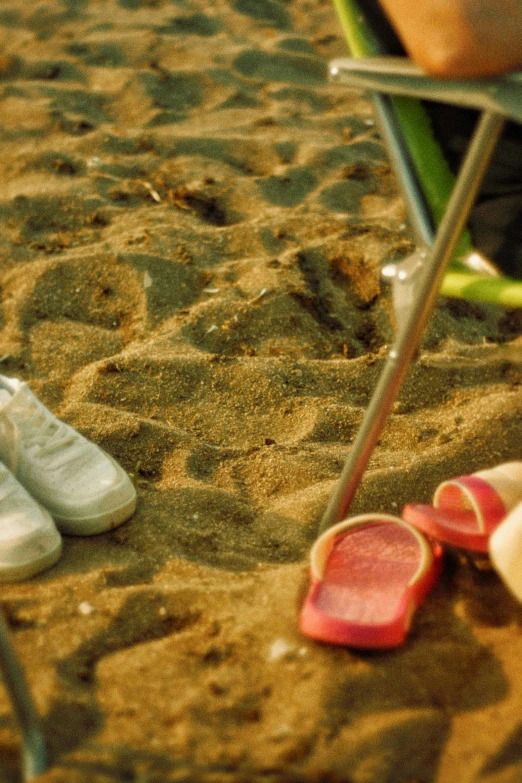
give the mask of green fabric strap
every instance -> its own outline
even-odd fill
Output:
[[[429,115],[419,99],[403,97],[393,97],[392,102],[429,208],[436,225],[440,223],[450,196],[455,180],[440,146],[434,136]],[[361,57],[383,54],[382,47],[361,13],[354,0],[333,0],[352,56]],[[469,232],[465,231],[459,241],[454,258],[458,258],[472,250],[472,241]]]

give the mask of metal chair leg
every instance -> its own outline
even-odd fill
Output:
[[[0,611],[0,669],[15,713],[18,721],[22,737],[22,758],[23,780],[30,781],[48,769],[48,761],[46,744],[40,720],[29,690],[25,676],[10,641],[7,627],[4,618]]]
[[[452,257],[456,244],[465,225],[505,122],[503,115],[486,111],[481,115],[461,168],[445,213],[426,261],[420,280],[416,297],[408,315],[400,326],[396,340],[389,351],[386,363],[375,390],[353,446],[320,524],[321,532],[343,519],[353,499],[393,403],[398,394],[406,373],[417,350],[425,327],[436,300],[446,268]]]
[[[393,105],[389,96],[381,93],[372,92],[371,94],[377,125],[386,145],[387,152],[404,198],[408,216],[416,243],[424,247],[431,247],[434,240],[434,233],[433,222],[412,161]]]

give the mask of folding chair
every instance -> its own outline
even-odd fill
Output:
[[[392,278],[394,304],[397,315],[397,334],[349,455],[320,524],[321,532],[343,519],[353,499],[388,415],[416,352],[438,294],[506,305],[512,307],[522,307],[522,283],[499,275],[493,265],[473,251],[466,224],[506,120],[522,121],[522,72],[496,78],[465,80],[438,80],[427,76],[406,58],[377,56],[382,50],[355,0],[334,0],[353,58],[333,60],[330,66],[331,81],[371,91],[378,123],[404,196],[410,221],[418,247],[415,253],[403,262],[382,271]],[[420,99],[479,109],[480,115],[454,185],[448,184],[446,159],[431,137],[432,132]],[[425,139],[419,140],[419,134],[425,135],[433,161],[429,172],[423,171],[422,149]],[[442,172],[442,179],[430,193],[429,180],[436,172]]]
[[[14,709],[21,733],[22,741],[22,765],[23,781],[30,781],[45,771],[48,767],[48,761],[46,745],[42,728],[39,717],[26,682],[25,676],[12,646],[4,618],[0,611],[0,669],[4,683]]]

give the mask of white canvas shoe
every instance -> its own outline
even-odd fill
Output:
[[[136,504],[136,491],[126,472],[107,454],[72,428],[55,417],[38,399],[24,382],[0,376],[0,457],[30,494],[50,512],[62,532],[77,535],[91,535],[111,529],[126,521],[134,512]]]
[[[28,578],[53,565],[59,558],[62,546],[61,537],[50,514],[35,501],[4,465],[0,463],[0,582],[11,582]]]

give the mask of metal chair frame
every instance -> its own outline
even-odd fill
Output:
[[[0,611],[0,670],[20,728],[22,744],[22,772],[24,781],[30,781],[48,769],[49,764],[46,743],[42,725],[28,686],[25,675],[12,645],[4,617]]]
[[[320,524],[321,532],[344,518],[354,497],[386,420],[418,347],[461,234],[464,229],[506,120],[511,119],[522,122],[522,73],[514,73],[496,78],[450,81],[432,79],[405,58],[400,57],[339,58],[330,64],[330,79],[338,84],[371,90],[378,120],[403,192],[415,235],[425,257],[412,305],[399,324],[396,338],[388,353],[386,362],[341,475]],[[420,187],[389,100],[390,95],[411,97],[471,107],[481,112],[442,219],[436,233],[432,234],[432,223]],[[484,269],[472,276],[474,284],[485,286],[498,282],[488,276],[488,270]],[[520,295],[522,284],[508,280],[508,285]],[[511,302],[517,303],[516,295]]]

